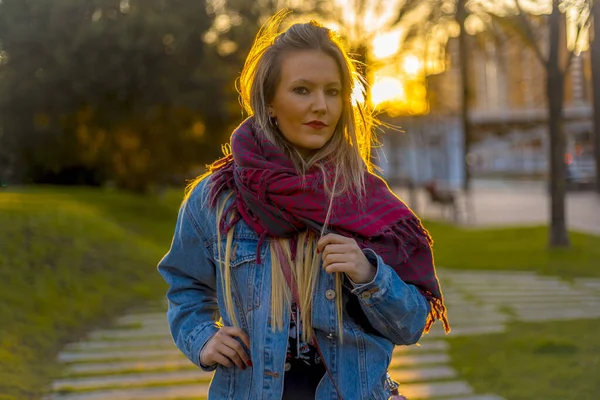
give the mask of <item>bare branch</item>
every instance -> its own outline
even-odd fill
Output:
[[[541,63],[546,67],[549,61],[544,57],[542,50],[538,41],[534,33],[534,30],[529,20],[528,20],[525,12],[522,8],[519,0],[515,0],[515,4],[518,12],[517,17],[521,26],[523,35],[526,40],[526,44],[530,46],[533,50],[536,56]]]
[[[401,22],[407,13],[415,9],[419,5],[423,2],[419,0],[406,0],[403,5],[399,7],[398,12],[395,18],[391,24],[390,27],[391,28],[395,27],[397,24]]]

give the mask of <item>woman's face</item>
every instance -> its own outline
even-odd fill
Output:
[[[280,130],[285,138],[305,157],[323,147],[332,136],[342,113],[343,106],[342,99],[342,82],[339,69],[335,60],[324,52],[316,50],[297,50],[286,54],[282,60],[280,79],[272,102],[269,106],[270,115],[276,119]]]

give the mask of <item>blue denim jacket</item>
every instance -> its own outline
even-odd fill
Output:
[[[326,290],[335,290],[335,278],[321,269],[314,299],[313,326],[324,357],[344,400],[359,399],[388,399],[391,391],[385,374],[391,361],[394,345],[408,345],[416,343],[421,337],[430,305],[416,287],[404,283],[392,269],[374,252],[368,249],[363,252],[377,269],[376,276],[371,283],[356,285],[346,282],[342,293],[334,293],[342,296],[345,305],[343,315],[343,344],[337,337],[337,314],[332,292],[325,296]],[[178,347],[191,361],[204,370],[212,370],[200,364],[199,357],[202,348],[218,330],[216,322],[221,317],[225,325],[231,325],[220,288],[222,278],[215,264],[217,257],[216,211],[206,205],[206,179],[193,190],[190,198],[180,209],[171,248],[158,265],[158,270],[169,285],[167,296],[169,301],[168,320],[173,338]],[[234,228],[234,243],[231,261],[233,293],[239,324],[248,333],[251,343],[249,355],[254,367],[243,370],[237,367],[228,368],[218,365],[209,389],[209,399],[249,399],[280,400],[282,395],[285,359],[288,342],[288,330],[272,331],[270,323],[271,273],[268,240],[260,246],[261,264],[256,264],[258,236],[242,219]],[[338,400],[337,392],[326,373],[317,388],[316,399]]]

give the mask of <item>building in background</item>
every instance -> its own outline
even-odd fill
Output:
[[[545,71],[533,51],[517,39],[508,37],[493,40],[483,37],[471,37],[470,73],[473,95],[470,113],[474,139],[469,157],[473,177],[492,177],[544,179],[548,172],[548,145]],[[399,183],[409,180],[419,185],[434,180],[451,187],[460,187],[463,180],[463,136],[460,120],[460,70],[457,39],[452,39],[447,46],[447,69],[443,73],[427,78],[430,113],[423,116],[400,117],[393,120],[393,124],[401,126],[406,133],[387,132],[383,141],[387,163],[381,163],[387,180]],[[569,176],[584,181],[594,181],[591,63],[590,51],[574,56],[566,81],[564,114],[567,145],[565,160]]]

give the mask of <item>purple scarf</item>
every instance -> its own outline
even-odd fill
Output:
[[[293,165],[287,156],[264,136],[251,116],[235,130],[231,138],[232,153],[210,165],[213,208],[219,194],[226,189],[235,192],[235,200],[224,212],[219,229],[225,234],[242,218],[260,237],[259,248],[266,237],[283,237],[295,240],[298,233],[310,229],[319,234],[325,223],[329,199],[324,189],[322,171],[316,167],[308,171],[304,178],[298,175]],[[384,180],[367,172],[365,178],[367,196],[363,200],[350,193],[335,198],[331,215],[327,225],[330,232],[354,238],[362,249],[369,248],[376,252],[387,265],[391,266],[403,281],[418,287],[431,304],[431,311],[424,331],[428,332],[435,319],[442,320],[446,333],[450,330],[442,293],[435,269],[431,249],[432,239],[412,210],[391,192]],[[260,264],[259,252],[257,248],[257,260]]]

